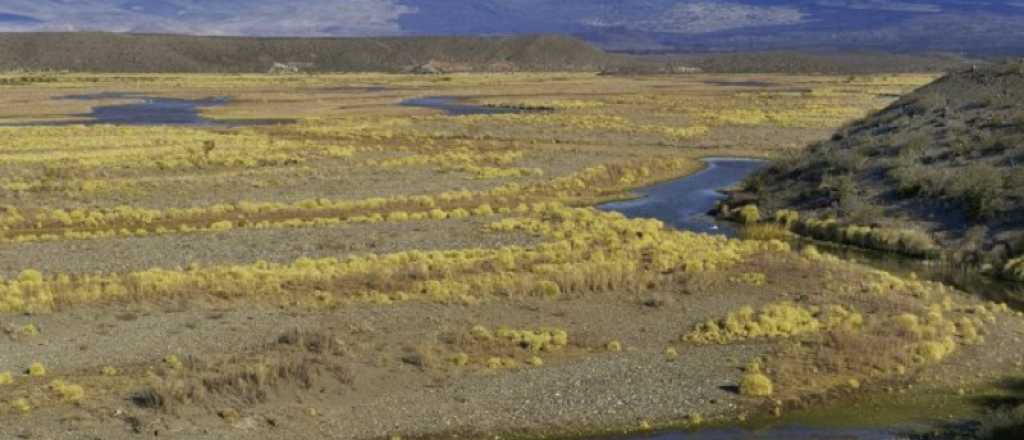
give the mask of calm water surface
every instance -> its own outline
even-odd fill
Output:
[[[631,218],[654,218],[674,227],[696,232],[734,236],[737,229],[731,224],[719,222],[707,213],[726,197],[721,191],[737,184],[749,175],[765,166],[766,162],[758,160],[721,158],[705,159],[707,167],[698,173],[678,179],[639,190],[642,197],[632,200],[610,203],[599,206],[602,210],[619,212]]]
[[[121,104],[95,106],[90,113],[74,115],[83,119],[60,121],[47,121],[24,124],[11,124],[15,126],[56,126],[79,125],[97,125],[104,124],[142,126],[165,125],[213,127],[228,127],[290,123],[295,121],[284,119],[248,119],[232,120],[210,119],[204,118],[200,112],[204,108],[220,106],[230,102],[228,97],[214,97],[199,99],[189,99],[154,97],[138,93],[118,92],[107,92],[94,94],[65,96],[57,99],[76,100],[129,100],[133,102]]]
[[[444,111],[450,116],[480,115],[499,114],[521,113],[522,110],[498,107],[490,107],[462,102],[460,97],[446,96],[432,96],[434,97],[413,98],[401,102],[400,105],[412,107],[419,107],[435,109]]]

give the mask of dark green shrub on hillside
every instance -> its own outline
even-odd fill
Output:
[[[849,149],[837,152],[832,157],[830,162],[837,171],[852,173],[856,173],[864,169],[868,162],[868,159],[857,150],[853,149]]]
[[[972,155],[975,150],[976,142],[972,139],[966,136],[957,136],[950,142],[950,146],[954,155],[958,157],[968,157]]]
[[[1009,170],[1007,174],[1006,183],[1006,187],[1015,192],[1010,194],[1014,194],[1018,197],[1024,197],[1024,163]]]
[[[989,219],[1006,207],[1004,191],[1006,180],[1002,170],[987,164],[974,164],[952,172],[956,173],[956,179],[950,179],[949,184],[942,190],[948,197],[959,201],[973,218],[977,220]]]
[[[1017,112],[1011,119],[1011,124],[1015,127],[1019,129],[1024,130],[1024,110]]]
[[[921,136],[916,136],[908,141],[904,146],[900,153],[902,155],[915,158],[919,158],[924,155],[932,141],[928,136],[920,135]]]
[[[926,189],[934,188],[933,182],[937,180],[934,171],[923,166],[915,164],[890,170],[888,175],[896,181],[896,193],[902,197],[912,197],[926,193]]]
[[[940,94],[933,92],[922,95],[915,99],[908,104],[906,108],[907,113],[913,116],[922,115],[944,107],[947,105],[947,99]]]

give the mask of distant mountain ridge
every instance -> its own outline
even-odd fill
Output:
[[[608,50],[639,51],[736,51],[820,48],[963,52],[974,54],[1008,54],[1024,52],[1024,0],[563,0],[296,0],[285,2],[266,0],[77,0],[4,0],[0,5],[0,31],[97,31],[254,36],[359,36],[512,35],[551,33],[575,35]]]
[[[203,37],[199,36],[86,33],[0,33],[0,71],[6,70],[151,73],[201,72],[262,73],[288,66],[307,72],[433,72],[438,73],[462,71],[597,71],[624,61],[622,56],[606,53],[580,40],[560,36],[478,37],[306,38]]]

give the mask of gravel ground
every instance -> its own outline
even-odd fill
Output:
[[[244,415],[257,422],[258,428],[232,428],[210,413],[214,408],[187,408],[177,416],[136,409],[126,402],[95,402],[74,410],[80,415],[42,408],[0,429],[0,438],[29,432],[36,438],[79,438],[85,432],[103,439],[137,438],[116,412],[126,412],[143,420],[163,437],[209,439],[310,438],[359,439],[386,438],[393,434],[479,437],[481,432],[564,432],[639,426],[641,420],[667,423],[697,412],[705,417],[730,413],[742,403],[740,397],[722,387],[735,385],[741,364],[765,351],[768,345],[680,346],[680,358],[669,360],[662,351],[684,330],[703,317],[723,311],[729,304],[712,297],[654,308],[641,305],[643,298],[610,294],[555,302],[541,300],[501,301],[467,308],[414,302],[385,306],[352,306],[329,313],[301,312],[253,308],[242,310],[144,310],[139,306],[84,309],[52,315],[7,318],[1,324],[16,326],[34,322],[41,330],[40,336],[3,343],[9,348],[0,359],[0,371],[19,371],[34,360],[44,362],[54,378],[79,370],[96,371],[104,365],[155,362],[168,354],[190,354],[205,358],[223,353],[225,347],[243,347],[261,344],[292,328],[326,330],[349,343],[349,367],[356,378],[352,387],[323,395],[305,395],[296,399],[286,390],[269,402],[248,408]],[[397,360],[412,347],[439,343],[442,333],[463,332],[477,323],[524,328],[558,326],[568,329],[574,349],[561,354],[545,355],[546,366],[499,372],[456,372],[413,368]],[[601,346],[611,339],[621,340],[625,349],[622,353],[607,353]],[[320,415],[313,424],[303,412],[307,405],[320,408]],[[266,419],[276,419],[274,429],[266,427]]]
[[[730,273],[707,273],[662,291],[634,294],[618,292],[548,300],[537,298],[496,298],[476,306],[409,302],[386,305],[355,305],[319,312],[259,307],[245,302],[116,305],[76,309],[51,315],[2,317],[1,328],[35,323],[42,332],[38,336],[0,339],[0,370],[22,371],[32,361],[44,361],[51,373],[44,379],[31,379],[18,375],[13,389],[45,386],[50,380],[66,377],[73,381],[106,365],[158,365],[167,354],[193,355],[201,359],[216,359],[273,341],[281,334],[295,327],[327,334],[345,346],[344,356],[332,359],[351,374],[352,382],[343,385],[319,384],[306,391],[288,383],[269,390],[265,400],[245,401],[228,395],[157,411],[136,407],[127,398],[138,388],[105,390],[88,388],[89,397],[81,405],[42,406],[25,415],[9,414],[0,419],[0,438],[91,439],[117,440],[150,437],[211,440],[234,439],[327,438],[333,439],[446,438],[478,439],[527,434],[581,435],[639,429],[644,421],[656,426],[676,423],[695,413],[708,419],[737,417],[765,401],[743,398],[733,392],[744,364],[776,348],[776,342],[755,341],[741,344],[701,346],[677,342],[696,323],[748,304],[755,306],[820,290],[827,282],[799,271],[799,262],[762,263],[764,267],[737,266],[734,271],[759,270],[777,275],[776,281],[750,290],[728,281]],[[487,346],[452,346],[451,335],[465,335],[476,324],[517,328],[561,327],[568,331],[571,343],[562,351],[543,354],[545,366],[490,370],[479,365],[489,356],[502,355]],[[992,347],[1018,347],[1024,327],[1021,319],[1003,313],[986,336],[986,345],[966,346],[944,364],[910,380],[939,384],[973,384],[992,374],[1009,371],[1022,360],[1020,351]],[[448,353],[466,349],[475,358],[470,367],[456,368],[445,362],[416,364],[404,360],[424,347]],[[609,352],[602,347],[610,340],[622,341],[623,352]],[[850,266],[830,276],[857,276],[858,270]],[[668,345],[677,348],[680,356],[671,360],[663,352]],[[238,418],[219,417],[226,410],[237,411]]]
[[[531,244],[533,239],[514,234],[485,231],[484,227],[497,218],[475,218],[466,220],[412,221],[396,223],[354,224],[326,228],[240,229],[219,233],[208,233],[50,242],[32,242],[0,247],[0,274],[6,277],[16,276],[22,269],[31,268],[48,273],[126,272],[156,268],[181,268],[193,263],[204,264],[244,264],[260,261],[287,263],[302,257],[319,258],[371,253],[387,253],[410,249],[433,250]]]

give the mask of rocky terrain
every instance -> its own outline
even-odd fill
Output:
[[[748,181],[747,186],[761,207],[774,211],[785,208],[796,209],[804,216],[839,219],[839,223],[917,229],[931,235],[941,245],[944,253],[958,260],[998,266],[1021,256],[1024,246],[1024,145],[1024,63],[1009,63],[991,66],[969,68],[954,72],[904,97],[887,108],[838,131],[832,139],[812,145],[807,153],[777,164]],[[1006,268],[1016,273],[1015,266]]]

